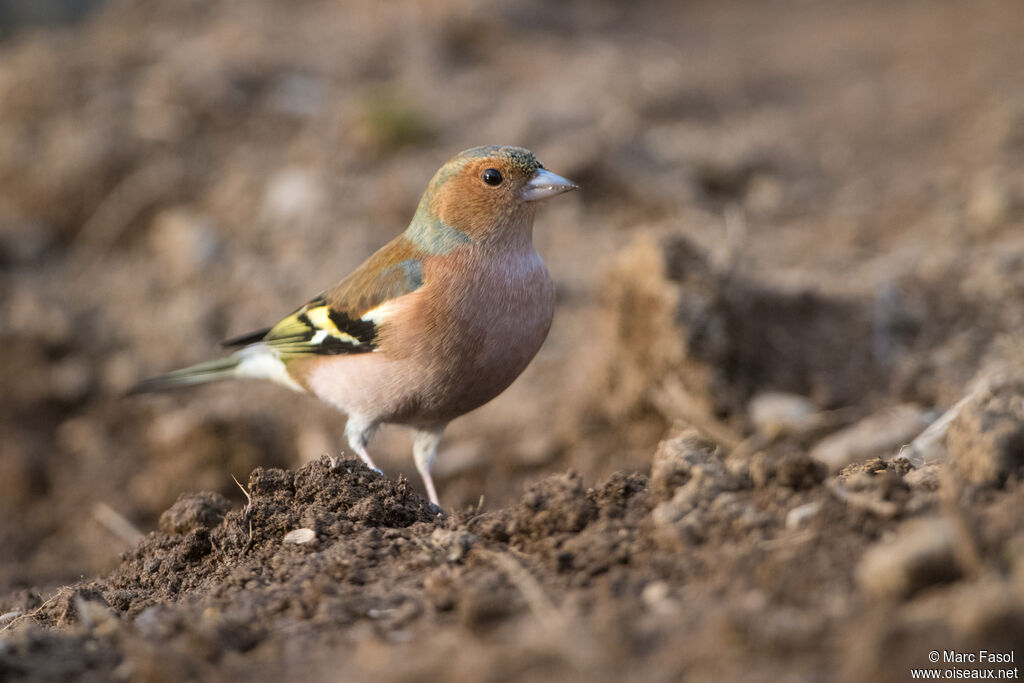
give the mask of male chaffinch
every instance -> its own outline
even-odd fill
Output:
[[[578,188],[570,181],[546,170],[530,151],[519,147],[491,146],[468,149],[444,164],[431,180],[406,231],[377,251],[339,284],[317,296],[272,327],[227,340],[223,345],[240,348],[232,355],[143,381],[135,391],[150,391],[235,377],[263,378],[318,397],[349,415],[345,433],[350,446],[368,466],[379,471],[365,448],[378,426],[385,423],[404,425],[412,430],[414,459],[431,502],[439,504],[431,473],[442,431],[451,420],[486,403],[507,388],[534,357],[548,334],[554,313],[555,290],[544,263],[531,242],[536,201]]]

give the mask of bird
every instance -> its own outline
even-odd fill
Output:
[[[517,146],[480,146],[463,151],[444,163],[429,182],[406,230],[379,249],[340,282],[312,298],[275,325],[223,341],[222,345],[236,350],[228,356],[141,381],[130,393],[142,393],[233,378],[259,378],[314,396],[348,415],[344,433],[350,449],[370,468],[381,473],[366,449],[377,429],[384,424],[402,425],[411,431],[414,462],[431,503],[441,508],[431,473],[443,431],[451,421],[499,396],[524,370],[546,340],[555,311],[555,287],[544,262],[533,244],[533,225],[537,202],[579,188],[575,183],[544,168],[532,152]]]

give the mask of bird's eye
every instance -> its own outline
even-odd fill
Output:
[[[485,183],[492,186],[500,185],[503,181],[503,177],[500,171],[494,168],[488,168],[482,173],[482,178]]]

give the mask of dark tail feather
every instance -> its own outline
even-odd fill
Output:
[[[226,339],[220,342],[220,346],[227,348],[247,345],[261,341],[270,332],[272,328],[268,327],[263,329]]]
[[[239,364],[241,359],[233,356],[198,364],[163,375],[143,380],[128,391],[126,395],[132,395],[160,391],[168,389],[205,383],[230,378]]]

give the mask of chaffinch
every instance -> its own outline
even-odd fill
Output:
[[[508,145],[468,149],[444,164],[431,180],[406,231],[381,248],[341,282],[311,300],[272,327],[227,340],[223,345],[240,348],[229,356],[143,381],[135,391],[150,391],[236,377],[263,378],[318,397],[349,415],[345,433],[350,446],[368,466],[378,471],[366,448],[379,424],[403,424],[412,430],[414,459],[431,502],[439,504],[430,472],[442,433],[449,422],[495,398],[524,370],[547,336],[553,318],[555,290],[547,270],[531,241],[536,202],[577,188],[576,184],[545,169],[529,150]]]

